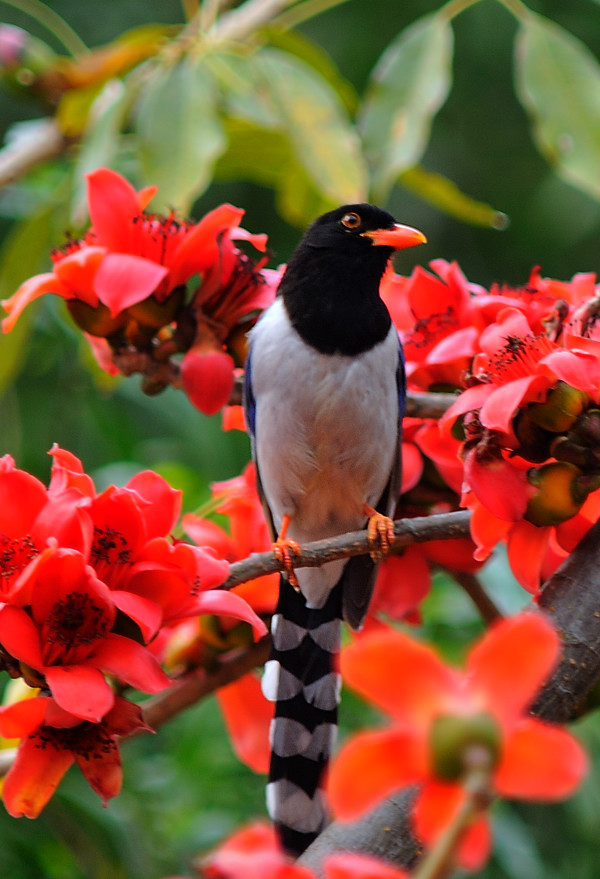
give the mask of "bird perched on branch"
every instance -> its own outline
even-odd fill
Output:
[[[419,230],[397,224],[389,213],[370,204],[354,204],[326,213],[313,222],[290,259],[279,286],[278,295],[251,332],[246,371],[244,403],[257,474],[258,486],[277,554],[285,564],[286,573],[281,576],[279,600],[272,622],[273,648],[263,676],[263,692],[277,704],[271,730],[271,763],[266,802],[286,850],[299,855],[327,824],[327,808],[320,785],[336,731],[340,683],[336,667],[341,619],[357,630],[363,623],[374,584],[378,559],[393,534],[392,517],[399,493],[401,425],[405,396],[403,359],[399,338],[379,293],[380,281],[392,252],[426,242]],[[373,554],[334,561],[317,568],[294,568],[294,555],[301,544],[363,528],[369,527]]]

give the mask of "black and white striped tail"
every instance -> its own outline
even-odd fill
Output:
[[[267,797],[268,810],[286,850],[295,855],[300,854],[319,834],[328,822],[328,812],[324,794],[320,785],[336,736],[340,681],[336,665],[340,641],[341,583],[333,589],[324,607],[317,609],[306,608],[305,598],[282,577],[278,604],[272,623],[273,647],[270,659],[266,664],[263,685],[265,696],[276,703],[275,714],[271,729],[271,761]]]

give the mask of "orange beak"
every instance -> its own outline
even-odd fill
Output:
[[[397,250],[404,249],[428,242],[425,235],[416,228],[400,224],[395,224],[392,228],[369,231],[360,234],[364,237],[370,237],[375,245],[392,247]]]

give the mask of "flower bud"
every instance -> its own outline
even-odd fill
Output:
[[[588,394],[560,380],[557,385],[549,391],[545,402],[532,404],[528,409],[529,417],[533,422],[546,430],[556,433],[562,433],[568,430],[582,412],[589,401]]]
[[[589,493],[581,486],[580,479],[582,474],[578,467],[566,461],[556,461],[532,469],[527,473],[528,482],[537,489],[528,502],[524,518],[536,526],[556,525],[576,515]]]
[[[218,412],[229,402],[234,384],[234,361],[225,351],[203,347],[194,347],[187,352],[181,363],[181,377],[184,390],[195,407],[206,415],[213,415]]]
[[[430,734],[430,744],[433,772],[438,778],[448,781],[458,781],[469,767],[469,755],[474,748],[485,751],[489,758],[490,770],[496,765],[500,754],[502,738],[500,726],[492,714],[485,713],[461,715],[442,714],[433,721]]]
[[[164,300],[160,301],[152,294],[145,299],[128,307],[127,311],[130,317],[137,321],[142,326],[157,329],[166,326],[175,320],[183,304],[185,296],[185,287],[181,285],[174,288]]]
[[[67,300],[67,307],[72,318],[80,329],[92,336],[106,338],[125,326],[128,316],[123,312],[112,317],[109,308],[100,302],[95,308],[78,299]]]

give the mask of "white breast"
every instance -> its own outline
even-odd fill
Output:
[[[398,337],[393,326],[385,340],[372,349],[355,357],[321,354],[304,342],[290,324],[282,300],[278,299],[263,316],[251,333],[252,357],[252,384],[257,406],[256,417],[255,454],[265,495],[278,531],[285,513],[291,517],[288,535],[302,543],[362,528],[365,522],[364,504],[375,505],[383,493],[397,453],[398,401],[396,379],[398,359]],[[317,607],[322,605],[341,574],[345,562],[340,560],[319,568],[297,570],[299,584],[309,604]]]

